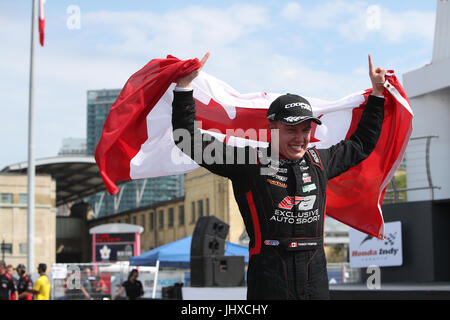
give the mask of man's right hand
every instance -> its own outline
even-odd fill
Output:
[[[180,78],[176,81],[177,85],[177,87],[188,88],[190,88],[190,85],[193,80],[197,77],[204,65],[209,57],[210,53],[208,51],[204,56],[200,62],[201,63],[201,67],[195,70],[186,76]]]

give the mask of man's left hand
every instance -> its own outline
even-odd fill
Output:
[[[379,67],[375,69],[372,62],[372,58],[370,53],[368,57],[369,61],[369,74],[372,84],[373,91],[372,94],[378,96],[383,96],[385,78],[386,72],[383,68]]]

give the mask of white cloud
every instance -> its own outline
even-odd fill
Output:
[[[83,17],[83,21],[89,26],[102,29],[102,26],[107,26],[108,30],[116,32],[119,36],[119,41],[105,46],[107,50],[115,50],[126,53],[158,53],[164,50],[176,49],[184,53],[191,54],[201,48],[209,47],[214,48],[233,44],[255,31],[269,27],[270,16],[265,8],[251,5],[233,5],[224,10],[197,6],[193,6],[160,14],[149,12],[106,12],[108,11],[86,13]]]
[[[347,57],[333,53],[348,46],[340,44],[342,38],[354,42],[369,40],[372,35],[378,33],[391,42],[400,42],[407,38],[431,40],[434,23],[434,14],[411,11],[395,12],[382,8],[382,24],[378,30],[367,30],[364,19],[368,4],[362,1],[354,2],[339,0],[314,6],[310,9],[293,2],[288,3],[277,12],[271,12],[262,5],[235,4],[221,9],[201,6],[188,6],[160,13],[139,11],[119,12],[108,11],[82,12],[82,29],[68,34],[66,29],[48,28],[48,41],[43,49],[38,52],[36,95],[37,120],[36,125],[36,148],[38,157],[54,155],[60,147],[62,138],[70,136],[83,136],[86,131],[86,89],[120,88],[130,76],[151,59],[165,57],[168,53],[183,58],[200,57],[207,51],[211,51],[212,56],[205,67],[205,71],[223,80],[242,93],[260,91],[284,93],[289,92],[326,99],[335,99],[356,91],[367,88],[370,83],[365,66],[366,56],[359,61],[346,61]],[[26,124],[28,85],[29,24],[15,18],[10,19],[0,12],[0,17],[7,29],[0,36],[0,42],[9,44],[10,50],[3,50],[0,54],[1,81],[0,85],[1,135],[19,137],[1,141],[0,150],[12,150],[0,159],[2,165],[26,159]],[[330,32],[336,29],[339,36],[326,43],[320,43],[324,38],[318,37],[318,45],[312,50],[321,50],[324,54],[318,58],[316,52],[305,54],[314,45],[307,42],[308,32],[296,32],[292,25]],[[350,72],[324,71],[323,68],[334,68],[340,58],[350,66]],[[280,17],[292,22],[286,25]],[[52,32],[57,33],[58,39],[52,38]]]
[[[435,13],[409,10],[395,12],[377,5],[371,5],[367,2],[357,1],[337,0],[339,1],[331,1],[303,10],[298,23],[303,26],[311,29],[322,30],[337,31],[339,35],[348,41],[353,42],[360,42],[372,40],[371,35],[378,34],[391,43],[399,43],[405,40],[405,38],[414,38],[428,42],[432,41],[434,33]],[[285,6],[282,12],[287,11]]]
[[[400,12],[392,12],[386,9],[382,9],[381,14],[381,32],[385,38],[391,42],[396,43],[404,41],[407,38],[414,38],[431,43],[434,37],[435,17],[435,13],[431,12],[408,11]]]
[[[296,2],[289,2],[283,7],[281,11],[280,16],[288,21],[297,21],[295,20],[301,19],[302,11],[302,7]]]
[[[88,13],[83,16],[84,26],[94,26],[101,25],[119,35],[119,40],[111,44],[105,44],[104,51],[143,55],[150,57],[163,56],[169,52],[181,58],[200,57],[207,51],[211,51],[211,56],[204,70],[222,79],[241,92],[262,91],[283,92],[287,90],[294,92],[302,91],[311,95],[336,98],[351,92],[350,77],[316,70],[305,65],[306,61],[302,61],[300,56],[290,58],[278,52],[272,45],[275,39],[269,38],[247,37],[256,33],[260,33],[277,23],[278,17],[270,15],[264,7],[250,5],[234,5],[222,10],[195,6],[167,12],[160,15],[148,12],[96,12]],[[283,8],[281,15],[291,19],[302,10],[298,4],[291,2]],[[303,39],[296,33],[282,36],[289,37],[291,46],[298,50],[304,46]],[[286,39],[277,39],[277,41],[286,41]]]

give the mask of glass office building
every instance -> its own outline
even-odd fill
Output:
[[[134,180],[120,186],[120,190],[118,194],[114,196],[110,196],[107,192],[98,194],[89,198],[88,202],[90,202],[96,216],[100,217],[140,207],[149,205],[179,197],[184,196],[184,175],[173,175],[175,176],[158,177],[138,180]],[[110,109],[120,93],[121,89],[106,89],[102,90],[89,90],[87,93],[87,136],[86,147],[88,155],[94,155],[96,146],[101,137],[103,126],[108,115]]]

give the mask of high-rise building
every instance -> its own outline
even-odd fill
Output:
[[[120,93],[121,89],[105,89],[101,90],[89,90],[87,93],[87,155],[94,155],[96,146],[101,137],[103,126],[108,115],[110,109],[112,105],[115,101]]]
[[[120,186],[118,195],[110,196],[107,192],[98,194],[89,198],[89,202],[94,210],[94,214],[98,217],[104,216],[144,206],[152,205],[162,201],[170,200],[184,195],[184,175],[173,175],[175,176],[160,177],[138,180],[134,180]],[[89,90],[87,93],[87,155],[94,155],[96,146],[101,137],[103,126],[108,115],[110,109],[120,93],[120,89],[105,89],[101,90]]]
[[[62,142],[62,145],[58,153],[59,156],[85,156],[86,154],[86,139],[84,138],[64,138]]]

